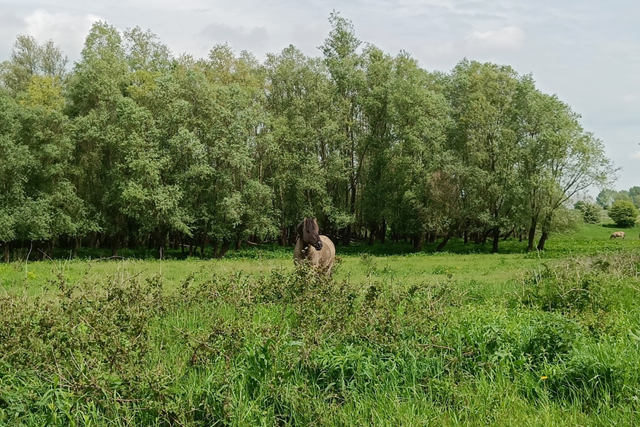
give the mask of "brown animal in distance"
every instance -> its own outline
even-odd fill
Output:
[[[319,271],[324,273],[330,277],[335,257],[335,247],[332,241],[326,236],[319,234],[319,229],[316,219],[305,218],[297,227],[298,238],[297,238],[294,250],[294,261],[298,264],[308,263]]]
[[[625,233],[623,232],[615,232],[611,234],[610,239],[614,239],[620,237],[623,239],[625,239]]]

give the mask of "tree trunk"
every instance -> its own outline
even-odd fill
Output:
[[[200,250],[200,254],[201,258],[204,258],[205,254],[204,256],[205,247],[207,243],[207,236],[205,235],[204,234],[201,238]]]
[[[492,253],[498,253],[498,249],[500,234],[500,230],[499,226],[495,226],[493,230],[493,242]]]
[[[4,261],[5,263],[9,263],[10,261],[10,246],[9,242],[5,242],[4,247]]]
[[[241,248],[242,242],[242,238],[241,240],[240,238],[236,240],[235,245],[235,250],[240,250]]]
[[[212,253],[213,258],[217,258],[219,247],[219,242],[218,238],[214,238],[213,243],[213,255]],[[203,254],[202,256],[204,256]]]
[[[418,252],[422,251],[424,239],[424,233],[416,234],[413,238],[413,250],[414,252]]]
[[[133,250],[139,247],[140,247],[140,241],[129,233],[128,232],[125,244],[126,247]]]
[[[278,241],[279,246],[285,246],[287,241],[287,228],[285,227],[281,227],[280,233]]]
[[[451,233],[447,233],[444,238],[438,245],[436,249],[436,252],[441,252],[444,247],[450,239],[451,235]]]
[[[293,225],[288,228],[289,232],[288,237],[288,244],[290,245],[294,245],[296,241],[297,237],[297,232],[295,228],[295,225]]]
[[[536,218],[532,218],[531,225],[529,230],[528,241],[527,252],[529,252],[533,250],[535,236],[537,225],[537,220]]]
[[[215,256],[215,258],[222,258],[225,256],[229,249],[231,245],[231,241],[225,240],[224,240],[220,248],[220,250]]]
[[[370,232],[368,241],[368,245],[371,246],[374,244],[376,236],[377,228],[376,226],[372,227]]]
[[[348,246],[350,242],[351,236],[351,225],[348,225],[344,231],[342,240],[343,246]]]
[[[382,221],[382,226],[381,226],[379,231],[380,235],[380,240],[382,244],[385,244],[386,238],[387,226],[386,221],[384,218]]]
[[[39,243],[39,249],[38,251],[40,255],[40,260],[42,261],[46,260],[47,256],[48,256],[47,252],[49,247],[48,243],[45,241],[43,241]]]
[[[115,236],[113,236],[111,242],[111,256],[113,257],[118,256],[119,246],[119,239],[117,235]]]
[[[158,237],[157,243],[158,247],[158,256],[160,260],[164,260],[165,253],[167,244],[167,233],[166,231],[161,229],[159,232]]]
[[[545,249],[544,248],[546,242],[548,238],[548,232],[543,230],[542,234],[537,246],[537,250],[541,251]]]

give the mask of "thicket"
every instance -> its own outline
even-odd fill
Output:
[[[500,237],[517,235],[528,240],[528,250],[534,249],[536,232],[541,232],[537,247],[541,250],[570,197],[591,185],[606,183],[613,171],[599,140],[581,127],[578,115],[554,95],[541,94],[530,75],[520,75],[508,66],[464,60],[448,73],[426,71],[405,51],[394,57],[356,38],[351,22],[334,13],[330,19],[332,27],[318,57],[307,57],[292,45],[260,62],[246,51],[236,55],[227,45],[215,46],[206,58],[172,54],[152,33],[135,28],[122,33],[102,21],[93,25],[77,63],[69,71],[65,55],[50,41],[42,45],[27,35],[18,37],[12,55],[0,68],[0,239],[7,262],[16,247],[42,257],[58,246],[76,248],[83,245],[111,248],[114,256],[122,246],[156,248],[161,258],[167,245],[187,247],[190,255],[211,245],[216,258],[243,242],[276,239],[282,246],[295,240],[295,225],[304,216],[316,216],[324,233],[346,245],[354,239],[412,239],[417,251],[425,241],[441,240],[440,251],[453,236],[478,243],[490,240],[497,252]]]
[[[615,222],[617,226],[625,228],[632,227],[635,225],[639,214],[638,210],[631,201],[625,200],[616,200],[608,210],[609,217]]]
[[[640,257],[637,251],[564,261],[524,274],[517,292],[486,300],[479,289],[447,279],[407,286],[393,280],[381,280],[375,273],[375,261],[368,256],[361,258],[369,273],[365,282],[356,284],[323,278],[301,267],[292,273],[275,269],[270,275],[254,278],[238,273],[225,277],[194,271],[176,289],[164,289],[161,276],[146,279],[121,273],[96,282],[89,272],[77,283],[69,283],[62,267],[51,282],[52,293],[37,298],[5,293],[0,300],[0,423],[8,425],[172,425],[195,426],[228,425],[364,425],[374,420],[379,425],[421,424],[438,425],[520,424],[547,425],[555,412],[554,425],[630,425],[638,411],[640,347],[637,315]]]
[[[575,209],[581,212],[584,223],[591,224],[597,224],[601,222],[602,209],[597,203],[593,203],[586,201],[579,201],[574,204]]]

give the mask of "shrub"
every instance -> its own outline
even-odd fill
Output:
[[[582,216],[576,212],[562,207],[556,211],[553,217],[551,224],[551,230],[557,233],[561,233],[569,234],[574,233],[578,231],[582,223]]]
[[[536,366],[544,362],[550,362],[557,361],[570,352],[581,333],[578,325],[570,319],[557,313],[548,313],[542,312],[537,317],[533,317],[529,322],[524,324],[522,351],[529,359],[532,365]]]
[[[609,217],[615,222],[617,226],[622,227],[632,227],[635,225],[638,215],[638,210],[632,202],[627,200],[617,200],[612,205],[608,212]]]
[[[580,313],[589,312],[596,313],[600,311],[607,312],[610,308],[617,295],[618,286],[614,285],[614,277],[622,277],[628,274],[626,267],[622,265],[627,258],[613,266],[609,259],[573,259],[561,264],[551,265],[544,264],[540,269],[534,270],[532,275],[523,279],[523,292],[519,300],[527,306],[534,306],[546,311],[575,315]]]
[[[602,208],[598,204],[580,201],[575,204],[575,209],[579,210],[585,223],[592,224],[599,224],[600,220]]]

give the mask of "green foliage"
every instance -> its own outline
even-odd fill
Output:
[[[596,198],[596,202],[604,209],[608,209],[613,202],[617,192],[613,190],[609,189],[602,189]]]
[[[36,271],[50,281],[46,293],[29,296],[22,291],[6,293],[0,300],[3,317],[0,323],[0,421],[9,425],[182,425],[284,424],[363,425],[374,412],[379,423],[418,422],[427,414],[442,422],[435,425],[504,424],[522,423],[544,425],[552,416],[554,425],[573,425],[578,418],[583,424],[630,423],[637,408],[634,397],[640,387],[637,321],[638,251],[628,251],[547,263],[547,267],[527,273],[523,280],[482,278],[482,267],[516,273],[523,260],[520,254],[510,265],[490,255],[481,255],[471,273],[478,281],[457,280],[455,267],[453,278],[430,277],[402,266],[418,257],[411,255],[391,260],[369,256],[350,257],[342,268],[364,273],[333,281],[304,268],[278,267],[254,276],[237,270],[257,262],[233,261],[233,272],[212,274],[204,264],[176,280],[175,268],[163,276],[144,273],[164,263],[47,263],[47,268]],[[438,255],[441,270],[450,262],[464,263],[464,256]],[[388,268],[404,273],[399,281],[387,275]],[[431,256],[420,255],[416,266],[424,266]],[[83,274],[73,273],[80,264],[87,269]],[[207,261],[222,270],[222,261]]]
[[[575,204],[574,208],[580,211],[582,215],[583,221],[588,224],[596,224],[600,223],[602,215],[602,208],[598,204],[585,201],[579,201]]]
[[[562,313],[574,315],[588,310],[594,313],[608,309],[615,289],[603,280],[604,276],[611,274],[611,262],[607,259],[601,259],[589,264],[567,264],[563,266],[551,268],[546,266],[534,272],[532,276],[526,280],[523,290],[522,300],[525,304],[534,305],[546,311],[558,311]],[[582,274],[575,274],[579,269]]]
[[[633,227],[635,224],[639,215],[638,210],[632,202],[627,200],[616,200],[608,210],[608,214],[611,219],[615,222],[617,226],[626,228],[627,227]]]
[[[578,115],[556,97],[540,93],[531,77],[520,75],[509,66],[463,60],[449,73],[429,72],[405,51],[394,57],[358,38],[352,22],[335,12],[328,18],[331,28],[318,57],[307,57],[292,45],[260,62],[248,52],[235,53],[228,45],[215,45],[204,59],[174,54],[151,32],[136,27],[122,32],[105,22],[95,22],[87,36],[81,56],[71,71],[65,68],[66,58],[51,41],[41,44],[31,37],[19,36],[11,56],[0,68],[2,115],[0,119],[0,240],[4,242],[4,260],[17,256],[16,248],[35,243],[38,256],[51,255],[55,247],[73,248],[75,254],[83,245],[109,249],[114,257],[124,248],[153,248],[161,259],[172,246],[220,259],[245,242],[276,240],[282,245],[294,243],[295,227],[302,217],[317,217],[323,233],[347,247],[355,240],[412,240],[414,252],[438,239],[437,250],[460,237],[480,243],[490,239],[495,253],[503,236],[529,234],[528,250],[540,231],[539,250],[552,233],[573,231],[575,222],[563,208],[567,200],[590,185],[607,185],[614,171],[599,141],[581,127]],[[624,197],[640,197],[635,190]]]
[[[65,77],[67,58],[51,39],[41,45],[31,36],[19,35],[15,41],[10,61],[4,62],[1,69],[0,82],[6,88],[15,96],[26,90],[30,85],[33,78],[41,76],[59,80]]]
[[[601,206],[606,209],[610,208],[615,201],[631,201],[638,206],[636,199],[638,195],[638,187],[632,187],[629,191],[625,190],[617,191],[609,189],[603,189],[598,195],[596,199],[597,203]]]
[[[574,210],[572,210],[562,207],[557,209],[552,218],[552,221],[548,228],[556,233],[562,233],[571,234],[576,233],[584,222],[582,215]]]

